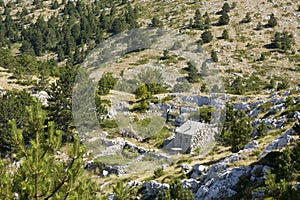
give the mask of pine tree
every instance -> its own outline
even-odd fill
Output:
[[[203,32],[201,36],[202,40],[204,43],[208,43],[212,41],[213,37],[212,33],[210,32],[212,31],[207,30]]]
[[[199,82],[199,78],[198,71],[195,65],[196,64],[194,64],[190,62],[188,62],[188,66],[187,69],[188,73],[188,77],[187,78],[188,82],[193,83]]]
[[[211,51],[211,57],[214,62],[218,62],[218,57],[216,51],[212,50],[214,51]]]
[[[225,2],[222,7],[222,12],[224,13],[228,13],[230,11],[230,7],[228,3],[226,2]]]
[[[111,32],[115,34],[117,34],[123,32],[126,28],[126,22],[124,18],[122,17],[121,17],[114,19],[114,20],[111,27]]]
[[[247,12],[245,17],[246,18],[242,19],[241,23],[247,23],[251,22],[251,17],[249,12]]]
[[[58,8],[59,6],[59,4],[57,0],[54,0],[54,1],[51,6],[51,9],[55,9],[54,10]]]
[[[34,5],[36,9],[40,9],[43,8],[43,0],[34,0],[33,2],[33,6]]]
[[[221,25],[225,25],[229,24],[230,19],[229,18],[229,14],[228,16],[227,12],[223,12],[219,19],[219,20],[218,24]]]
[[[100,95],[106,95],[108,94],[110,90],[114,88],[117,82],[117,79],[113,77],[113,74],[111,73],[107,73],[103,74],[101,78],[98,82],[98,88],[97,93]]]
[[[194,28],[201,30],[203,30],[204,26],[203,25],[203,20],[199,9],[198,8],[195,12],[193,27]]]
[[[226,144],[231,146],[231,151],[233,152],[237,152],[242,149],[243,149],[246,144],[250,141],[250,135],[252,132],[252,127],[250,121],[248,117],[243,111],[239,110],[233,110],[233,108],[231,105],[227,105],[226,110],[226,120],[223,129],[221,137],[223,141]]]
[[[243,82],[241,77],[237,77],[232,83],[231,85],[233,94],[237,94],[240,95],[244,94],[245,90],[245,87],[243,86]]]
[[[256,30],[262,30],[263,28],[263,26],[261,22],[259,22],[256,27]]]
[[[17,195],[19,199],[50,199],[54,198],[61,199],[75,199],[96,198],[96,185],[83,175],[83,165],[84,167],[83,155],[85,152],[83,147],[80,143],[79,137],[74,137],[74,142],[69,146],[69,150],[66,160],[58,161],[55,153],[60,150],[62,133],[55,130],[55,126],[53,122],[49,122],[46,126],[45,123],[46,115],[39,104],[33,107],[28,107],[27,111],[28,119],[28,131],[35,136],[30,142],[29,147],[23,137],[23,130],[17,128],[15,120],[10,121],[12,136],[15,147],[15,155],[14,159],[17,161],[19,166],[15,169],[14,173],[4,172],[8,167],[4,165],[0,160],[0,171],[1,175],[0,188],[0,198],[5,199],[9,198],[14,200],[13,195]]]
[[[209,16],[207,12],[206,12],[203,17],[204,17],[204,27],[205,29],[209,29],[211,24],[211,21]]]
[[[273,41],[272,39],[272,44],[273,42],[275,48],[277,48],[281,49],[285,51],[291,49],[292,45],[294,42],[294,38],[293,34],[285,31],[286,32],[276,32]]]
[[[13,149],[12,142],[12,137],[8,121],[14,119],[15,119],[18,128],[20,128],[24,129],[25,126],[28,120],[27,119],[26,111],[26,106],[31,106],[35,104],[35,103],[30,94],[25,91],[16,91],[12,90],[14,91],[6,91],[6,93],[2,95],[0,95],[0,111],[1,109],[0,116],[0,144],[1,148],[0,150],[1,156],[6,154],[12,150]],[[25,132],[23,137],[27,142],[31,139],[31,135]]]
[[[49,116],[50,120],[55,122],[56,126],[56,129],[64,131],[64,141],[71,139],[72,135],[73,126],[72,105],[72,92],[76,74],[77,70],[74,66],[67,65],[67,67],[61,70],[58,80],[50,86],[48,93],[50,97],[48,104]]]
[[[223,30],[222,34],[222,38],[226,40],[229,39],[229,34],[227,30],[225,30],[227,29]]]
[[[35,52],[31,44],[31,43],[26,40],[25,39],[22,43],[22,45],[20,49],[22,53],[33,56],[35,55]]]
[[[272,13],[269,20],[268,21],[268,25],[267,23],[268,27],[272,27],[271,28],[276,26],[277,24],[277,20],[274,14],[275,13]]]
[[[131,192],[130,188],[124,185],[124,182],[120,181],[113,187],[114,199],[115,200],[129,200],[131,197]]]

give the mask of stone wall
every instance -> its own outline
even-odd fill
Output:
[[[215,134],[217,133],[217,128],[213,128],[209,126],[211,125],[206,124],[205,127],[202,128],[197,130],[196,134],[193,135],[191,143],[191,149],[190,147],[191,152],[198,148],[199,147],[203,149],[205,147],[210,144],[214,141]]]

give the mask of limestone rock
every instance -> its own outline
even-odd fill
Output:
[[[196,193],[200,185],[200,181],[198,181],[194,179],[184,179],[183,182],[182,181],[184,187],[189,189],[190,190],[194,193]]]
[[[263,157],[273,150],[280,149],[291,143],[295,141],[295,138],[292,136],[291,135],[293,134],[293,130],[292,128],[286,131],[280,136],[271,142],[266,148],[258,157],[259,159]]]
[[[155,197],[159,192],[164,190],[169,189],[170,186],[169,185],[164,183],[165,184],[160,183],[156,181],[152,180],[152,181],[144,183],[143,185],[145,189],[145,195],[148,197]]]

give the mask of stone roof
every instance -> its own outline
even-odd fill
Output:
[[[175,132],[177,133],[189,135],[193,135],[196,134],[199,129],[206,129],[207,127],[208,126],[204,123],[194,121],[190,120],[187,120],[187,121],[180,126],[181,127],[176,128]]]

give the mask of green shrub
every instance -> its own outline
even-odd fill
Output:
[[[154,179],[158,178],[166,174],[164,170],[162,168],[159,168],[155,169],[153,176]]]

